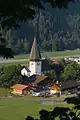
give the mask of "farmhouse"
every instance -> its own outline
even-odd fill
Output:
[[[52,81],[51,77],[50,79],[49,76],[43,75],[33,75],[29,77],[29,81],[33,84],[32,85],[37,87],[42,88],[50,86],[50,85]]]
[[[66,89],[67,90],[71,93],[76,93],[80,92],[80,81],[70,80],[68,81],[64,81],[66,82],[61,83],[61,90],[63,93]]]
[[[61,89],[61,88],[56,85],[52,85],[54,86],[50,86],[50,94],[55,95],[53,94],[60,93]]]
[[[13,89],[12,93],[15,94],[22,95],[26,95],[27,94],[27,90],[28,86],[20,84],[17,84],[11,87],[12,91]]]

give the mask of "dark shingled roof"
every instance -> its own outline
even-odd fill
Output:
[[[68,80],[70,81],[65,81],[65,82],[61,84],[61,89],[64,90],[73,88],[78,87],[80,86],[80,81],[72,80]]]
[[[50,64],[47,59],[43,59],[42,61],[42,65],[41,70],[42,72],[51,70],[52,69]]]
[[[41,56],[37,43],[35,36],[34,39],[31,51],[30,56],[30,61],[40,61],[41,60]]]
[[[48,78],[48,76],[42,75],[36,75],[36,80],[32,83],[35,85],[36,85],[41,82],[47,78]]]

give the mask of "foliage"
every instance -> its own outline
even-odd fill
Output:
[[[56,79],[56,73],[53,69],[51,70],[44,75],[46,75]]]
[[[39,1],[41,0],[34,0],[36,1],[32,0],[28,1],[20,0],[16,1],[16,2],[13,0],[12,1],[8,0],[5,2],[5,0],[1,0],[0,5],[0,17],[1,25],[4,29],[5,26],[9,26],[7,27],[9,28],[13,26],[16,26],[14,27],[18,26],[18,22],[19,23],[22,21],[27,21],[28,19],[32,19],[34,16],[37,8],[45,9],[44,4],[49,3],[53,6],[51,7],[66,8],[68,7],[68,2],[72,1],[73,2],[75,1],[73,0],[67,0],[69,1],[63,0],[65,1],[61,0],[59,1],[57,0],[53,1],[55,0],[50,1],[46,0]]]
[[[41,10],[37,11],[37,13],[34,18],[35,19],[26,23],[20,23],[21,28],[16,30],[12,29],[10,32],[10,29],[7,33],[7,28],[4,33],[4,35],[2,34],[6,39],[6,46],[10,48],[12,48],[12,51],[13,49],[15,53],[26,53],[30,52],[30,48],[31,48],[34,35],[36,36],[41,50],[44,51],[56,51],[71,50],[75,49],[80,48],[79,31],[80,31],[79,29],[80,19],[79,21],[80,16],[80,12],[77,12],[79,8],[78,4],[74,6],[75,5],[70,4],[69,7],[69,9],[67,11],[63,9],[59,11],[58,9],[54,9],[53,12],[49,8],[49,12],[46,10],[44,11]],[[20,47],[18,47],[18,42],[20,45]],[[75,10],[73,10],[73,7],[75,7]],[[47,10],[48,9],[49,6],[47,6]],[[24,40],[26,37],[26,42]],[[53,48],[54,45],[55,50]],[[23,43],[25,42],[25,44]]]
[[[57,49],[57,47],[56,40],[53,40],[52,43],[52,51],[56,51]]]
[[[65,93],[66,97],[68,94],[68,90],[66,90]]]
[[[14,54],[14,52],[12,50],[10,45],[12,41],[11,38],[8,40],[9,44],[9,46],[6,46],[6,39],[4,35],[4,31],[0,28],[0,55],[4,57],[5,58],[13,58]],[[3,37],[2,35],[3,33]]]
[[[80,66],[76,63],[72,62],[74,63],[71,63],[65,66],[67,67],[64,68],[64,72],[62,74],[62,79],[65,80],[79,80],[80,78]]]
[[[6,34],[7,37],[5,37],[6,43],[7,48],[14,50],[15,53],[22,53],[29,52],[31,45],[32,41],[31,41],[33,33],[34,35],[35,33],[37,37],[40,42],[40,46],[42,50],[48,50],[46,49],[53,50],[53,46],[51,41],[54,39],[56,42],[55,46],[55,50],[59,50],[70,49],[74,49],[76,47],[77,48],[79,46],[76,39],[72,45],[72,41],[73,37],[70,37],[70,42],[68,43],[66,37],[64,38],[65,40],[61,39],[64,37],[61,37],[60,39],[59,34],[56,39],[55,37],[56,31],[52,29],[54,29],[55,22],[55,16],[54,18],[54,22],[51,13],[48,13],[46,10],[49,6],[45,8],[46,4],[46,3],[50,3],[53,8],[67,8],[68,6],[68,2],[74,2],[74,0],[59,0],[51,0],[53,1],[41,0],[43,1],[38,0],[34,1],[35,0],[30,0],[29,2],[25,1],[25,3],[23,0],[19,0],[15,3],[14,1],[11,2],[8,0],[6,2],[1,0],[0,5],[0,29],[3,28],[6,32],[2,33],[2,37],[4,33],[7,33],[7,28],[8,29],[15,27],[21,26],[21,23],[24,23],[25,26],[25,22],[28,20],[30,21],[28,25],[28,26],[30,25],[31,30],[33,29],[35,30],[29,33],[31,35],[28,35],[28,33],[26,30],[28,36],[30,36],[30,41],[28,38],[28,41],[23,41],[26,43],[22,45],[20,43],[20,47],[18,49],[18,44],[15,39],[13,39],[15,35],[14,35],[13,36],[11,39],[11,35],[9,36],[9,34]],[[0,54],[5,56],[10,57],[12,58],[13,56],[14,55],[11,51],[9,55],[9,51],[6,49],[4,48],[0,50],[2,50],[2,51],[6,51],[7,50],[7,52],[1,52]],[[37,9],[45,9],[43,13],[42,10],[37,11],[39,10]],[[17,32],[15,31],[12,29],[11,33],[12,34],[13,30],[14,32],[14,34]],[[22,36],[17,34],[18,36],[17,40],[22,38],[19,38],[19,36]],[[35,18],[32,23],[30,20],[31,19],[32,19]],[[77,44],[75,47],[75,42]],[[56,19],[57,23],[59,22]],[[69,44],[69,46],[66,44],[67,43]],[[53,15],[55,11],[56,10],[54,10]],[[61,30],[57,33],[57,34],[61,31]],[[54,33],[53,35],[53,31],[55,31]],[[20,42],[21,40],[17,41]],[[13,54],[12,57],[11,54],[12,54]],[[36,15],[34,14],[37,13]],[[25,27],[28,28],[30,27]],[[73,33],[68,33],[71,34]],[[25,34],[24,37],[26,36]],[[45,15],[46,13],[46,17]],[[10,31],[8,32],[10,33]],[[63,41],[67,41],[65,42]],[[57,39],[57,42],[56,40]],[[28,42],[29,41],[31,42]],[[60,41],[62,42],[59,42]]]
[[[43,51],[55,51],[72,50],[80,48],[80,44],[79,33],[79,28],[76,28],[72,29],[72,27],[69,23],[69,20],[66,19],[69,19],[69,13],[65,13],[65,11],[63,15],[63,11],[60,15],[62,15],[58,17],[61,19],[61,18],[63,19],[61,21],[56,19],[58,19],[57,13],[58,14],[59,14],[58,10],[55,14],[55,16],[53,12],[53,18],[51,12],[47,13],[46,11],[42,12],[43,11],[39,11],[35,17],[35,19],[29,23],[21,25],[21,29],[19,30],[12,30],[13,32],[11,40],[11,42],[9,38],[8,40],[7,38],[7,41],[9,40],[9,42],[7,42],[7,46],[10,46],[10,44],[13,51],[14,49],[15,53],[23,53],[27,52],[26,53],[30,52],[30,49],[32,45],[34,34],[37,38],[37,39],[39,46],[42,52]],[[79,20],[80,15],[78,16],[76,16],[76,22],[74,25],[75,26],[80,22],[78,21],[77,20],[78,18]],[[70,15],[75,17],[75,15],[71,13]],[[62,21],[62,22],[66,21],[64,24],[60,22]],[[61,24],[61,26],[60,28],[58,25],[59,24]],[[54,27],[55,25],[56,23],[56,28]],[[26,38],[26,43],[24,39]],[[72,20],[74,19],[70,20],[73,22]],[[14,40],[14,44],[13,42]]]
[[[8,66],[5,66],[1,68],[2,71],[0,77],[0,86],[3,87],[9,87],[15,84],[22,83],[20,84],[25,84],[26,82],[25,80],[24,82],[23,76],[22,78],[20,71],[21,73],[21,65],[12,65]]]

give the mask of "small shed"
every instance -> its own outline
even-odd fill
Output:
[[[22,95],[26,95],[27,94],[27,90],[28,86],[20,84],[16,84],[10,88],[14,91],[11,92],[14,94]]]

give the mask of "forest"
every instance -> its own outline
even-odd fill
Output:
[[[69,8],[67,9],[62,9],[60,10],[56,8],[54,8],[54,10],[49,7],[49,5],[47,6],[48,10],[42,11],[44,10],[37,10],[37,13],[34,19],[34,20],[29,21],[25,23],[24,22],[20,24],[20,28],[14,29],[12,29],[6,32],[6,31],[2,30],[3,35],[6,39],[6,47],[11,48],[14,52],[16,54],[22,54],[29,53],[31,49],[32,43],[35,35],[38,42],[39,47],[41,52],[48,51],[60,51],[69,50],[80,49],[80,10],[79,12],[80,4],[78,3],[74,4],[69,4]]]

